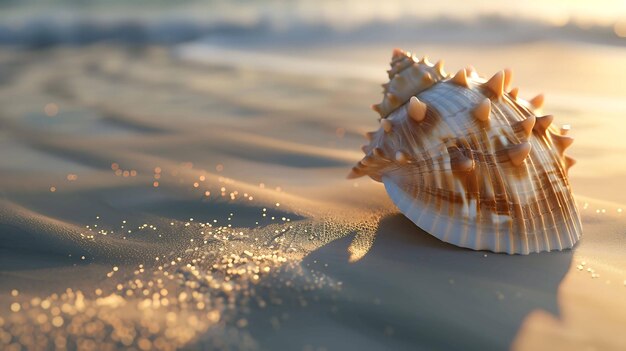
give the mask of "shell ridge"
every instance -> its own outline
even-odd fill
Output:
[[[568,247],[571,247],[577,241],[573,239],[575,230],[573,226],[574,221],[571,217],[572,209],[569,205],[569,201],[573,199],[567,199],[563,191],[559,191],[558,194],[560,201],[561,207],[566,209],[566,211],[561,211],[568,217],[563,220],[567,228],[566,234],[567,232]]]
[[[485,170],[489,175],[488,179],[494,179],[499,176],[498,169],[494,166],[498,164],[495,156],[495,152],[490,152],[492,153],[482,155],[485,160],[490,160],[490,163],[485,163]],[[492,246],[496,250],[500,250],[501,241],[500,234],[500,221],[493,221],[493,213],[488,217],[486,217],[484,221],[480,223],[485,223],[486,221],[490,221],[494,228],[493,233],[496,234],[491,237],[492,242]],[[482,91],[470,90],[476,97],[476,101],[481,101],[487,97]],[[491,126],[490,129],[483,129],[485,137],[484,140],[490,141],[492,133],[491,132]],[[494,185],[493,200],[496,201],[496,188]],[[497,212],[497,206],[493,209]],[[491,148],[489,149],[495,151]]]
[[[555,218],[553,209],[554,203],[550,200],[555,198],[554,188],[542,186],[540,188],[546,203],[546,208],[541,213],[542,220],[548,214],[549,223],[550,227],[556,235],[555,236],[556,242],[550,241],[550,238],[547,234],[546,228],[544,226],[544,231],[549,249],[557,248],[558,250],[562,250],[562,230],[558,224],[559,221]],[[539,174],[544,174],[547,180],[543,183],[555,184],[549,179],[549,171],[546,167],[548,159],[545,157],[548,145],[544,142],[547,140],[540,138],[535,138],[535,146],[539,147],[541,151],[536,154],[540,160],[539,165]],[[551,191],[548,195],[547,191]]]
[[[446,106],[449,106],[451,118],[461,119],[462,118],[469,123],[475,123],[471,110],[466,107],[468,104],[473,102],[470,94],[463,91],[458,100],[456,99],[451,99]],[[478,207],[480,202],[478,197],[473,201],[466,190],[458,193],[462,195],[462,205],[464,209],[467,208],[467,213],[465,210],[461,213],[466,216],[464,220],[474,220],[478,217],[471,218],[469,214],[471,210],[470,207],[472,203],[476,206],[475,212],[477,217],[480,211]],[[459,246],[469,247],[468,239],[470,236],[470,226],[464,225],[458,239]],[[451,121],[446,120],[448,127],[457,138],[463,135],[463,131],[458,124],[450,123]],[[473,228],[474,245],[476,245],[480,242],[478,232],[478,228],[481,226],[474,226]],[[471,90],[471,89],[460,87],[454,87],[458,90]],[[446,233],[444,240],[448,239],[450,233]],[[461,180],[456,181],[462,184]],[[472,158],[474,153],[472,149]],[[469,144],[466,140],[465,144]],[[473,170],[472,175],[475,173]]]
[[[512,135],[517,139],[517,143],[525,142],[527,138],[522,139],[517,136],[518,131],[515,130],[514,126],[520,126],[520,123],[524,122],[527,117],[525,116],[516,109],[514,105],[510,103],[510,100],[503,99],[500,103],[499,101],[497,105],[501,106],[501,110],[505,110],[506,111],[505,115],[513,120],[507,120],[508,125],[510,126]]]
[[[550,248],[556,248],[561,251],[562,247],[561,234],[561,229],[559,228],[557,220],[554,216],[554,212],[552,210],[554,204],[552,204],[550,199],[555,198],[545,194],[547,188],[542,187],[544,194],[544,198],[546,201],[547,210],[540,215],[545,217],[545,213],[549,215],[547,218],[551,220],[550,224],[554,230],[556,242],[550,241],[550,237],[547,238]],[[540,174],[544,174],[548,183],[552,183],[549,177],[549,173],[545,166],[547,160],[544,156],[546,153],[548,145],[545,138],[537,138],[536,144],[541,146],[543,150],[537,155],[541,161],[540,164]],[[548,195],[554,195],[553,191]]]
[[[475,195],[475,201],[476,221],[478,222],[482,221],[484,217],[481,210],[482,202],[481,198],[479,176],[480,168],[480,162],[478,162],[478,158],[472,150],[472,157],[475,166],[473,172],[469,175],[476,184]],[[483,226],[476,226],[474,231],[475,241],[474,245],[478,246],[482,245],[483,237]],[[480,145],[475,134],[471,134],[470,137],[474,145]]]
[[[569,242],[569,247],[571,247],[577,240],[574,239],[575,228],[573,226],[575,222],[571,216],[573,210],[577,211],[576,204],[571,195],[569,182],[567,181],[566,172],[567,172],[562,166],[562,156],[559,156],[559,154],[551,154],[552,161],[558,165],[557,169],[559,173],[560,178],[564,180],[563,185],[565,189],[561,189],[555,194],[558,198],[560,207],[564,207],[567,211],[561,211],[568,217],[564,219],[564,223],[567,228],[567,238]],[[570,207],[570,202],[574,208],[574,209]]]
[[[567,231],[569,242],[570,248],[577,240],[574,239],[574,234],[575,230],[572,226],[575,221],[571,217],[572,212],[573,208],[570,208],[570,202],[573,207],[577,207],[569,190],[569,182],[565,181],[563,184],[568,191],[567,192],[559,191],[557,195],[560,201],[561,207],[565,207],[567,211],[561,211],[568,217],[564,222],[567,227]],[[566,180],[566,171],[561,165],[561,157],[557,155],[553,155],[552,160],[558,163],[560,172],[561,178]]]
[[[529,229],[526,223],[527,217],[530,225],[531,223],[534,230],[534,220],[532,215],[528,216],[524,216],[524,207],[528,208],[529,205],[534,197],[528,195],[534,193],[528,189],[533,187],[533,183],[528,181],[531,177],[525,176],[521,182],[517,183],[522,189],[524,196],[524,201],[519,203],[519,207],[520,213],[518,221],[521,229],[520,232],[521,233],[520,237],[522,241],[523,253],[527,255],[530,251],[529,233]],[[530,174],[530,165],[531,155],[527,156],[527,162],[524,162],[523,166],[526,174]],[[531,153],[533,152],[531,147]]]
[[[430,103],[430,107],[436,114],[440,116],[439,128],[443,130],[442,135],[450,134],[455,140],[460,136],[463,135],[459,130],[456,130],[454,123],[450,123],[450,118],[446,118],[442,116],[452,116],[460,110],[462,106],[455,103],[457,101],[450,99],[443,99],[441,95],[435,95]],[[448,192],[448,196],[452,196],[456,197],[458,189],[456,188],[453,177],[453,171],[449,154],[446,150],[442,155],[447,162],[444,162],[443,167],[439,167],[435,176],[440,178],[442,184],[447,184],[446,189]],[[463,193],[459,193],[464,201],[463,197]],[[449,201],[443,201],[448,203],[449,208],[450,206]],[[453,208],[458,205],[452,204]]]
[[[539,234],[543,232],[544,247],[548,247],[549,252],[549,246],[547,238],[547,232],[544,230],[545,224],[540,208],[538,197],[534,196],[529,204],[528,203],[530,213],[529,220],[533,229],[532,234],[532,238],[534,245],[533,253],[534,252],[540,251]],[[543,194],[543,198],[545,198],[543,187],[537,185],[535,181],[530,182],[530,184],[533,194]],[[537,174],[537,168],[535,164],[534,157],[529,157],[527,164],[527,166],[530,170],[530,174]],[[537,152],[536,147],[530,152]]]

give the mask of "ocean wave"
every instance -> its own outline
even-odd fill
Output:
[[[75,17],[65,19],[38,16],[23,20],[19,23],[0,23],[0,45],[33,48],[44,48],[59,45],[87,45],[99,42],[109,42],[133,45],[159,44],[168,45],[199,40],[213,44],[242,45],[288,45],[293,46],[323,44],[364,43],[412,41],[458,43],[474,43],[497,44],[505,42],[551,41],[575,41],[620,46],[626,45],[626,40],[615,33],[612,25],[581,26],[572,22],[562,25],[555,25],[536,19],[516,18],[499,15],[479,15],[471,19],[440,17],[426,19],[409,16],[389,20],[375,19],[346,28],[334,22],[322,21],[277,21],[275,17],[266,16],[250,21],[243,21],[239,19],[183,19],[179,17],[152,19],[98,19]]]

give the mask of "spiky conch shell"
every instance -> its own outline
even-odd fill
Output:
[[[444,241],[461,247],[513,254],[522,254],[571,248],[581,237],[582,227],[566,172],[575,161],[562,153],[574,141],[552,125],[553,117],[536,115],[543,102],[543,94],[527,101],[518,98],[518,88],[509,90],[512,74],[510,70],[499,71],[489,80],[481,78],[471,66],[452,75],[445,74],[442,61],[434,65],[425,58],[418,60],[409,53],[396,49],[393,53],[388,83],[384,84],[384,97],[382,102],[371,107],[382,117],[379,130],[367,134],[370,143],[364,146],[365,157],[352,169],[349,178],[364,176],[383,182],[389,195],[401,212],[422,229]]]

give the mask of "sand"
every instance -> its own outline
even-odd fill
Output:
[[[414,43],[338,46],[267,47],[250,50],[234,45],[227,48],[195,43],[178,46],[129,48],[100,44],[79,48],[62,47],[34,52],[0,49],[0,301],[0,345],[6,350],[19,344],[33,348],[134,348],[339,350],[352,349],[408,349],[625,350],[626,295],[626,194],[622,182],[626,175],[624,129],[626,72],[618,69],[626,59],[626,51],[620,48],[569,43],[523,43],[473,46]],[[368,179],[345,180],[350,167],[359,159],[363,132],[377,128],[376,116],[368,107],[378,101],[390,50],[396,44],[446,60],[450,72],[471,63],[484,75],[509,66],[524,98],[545,92],[545,112],[555,114],[557,123],[571,124],[576,142],[569,152],[578,162],[569,175],[583,218],[584,236],[574,249],[561,252],[513,256],[461,249],[434,239],[397,212],[380,184]]]

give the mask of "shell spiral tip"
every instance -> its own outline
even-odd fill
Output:
[[[394,59],[402,56],[405,55],[405,51],[399,48],[394,48],[392,52],[392,59]]]

